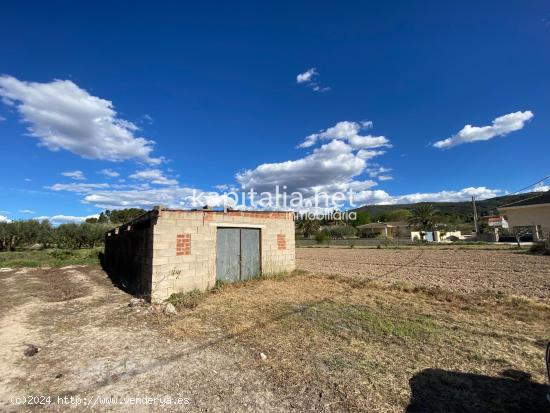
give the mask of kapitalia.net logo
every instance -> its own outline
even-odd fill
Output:
[[[221,193],[205,192],[194,190],[190,202],[193,207],[208,207],[219,208],[223,207],[224,211],[231,209],[238,209],[277,210],[294,211],[299,219],[314,219],[353,220],[357,217],[355,212],[341,212],[342,210],[356,207],[354,200],[357,196],[353,190],[327,193],[326,191],[310,191],[306,193],[299,191],[288,192],[286,185],[281,186],[275,185],[272,191],[257,191],[253,188],[248,189],[244,186],[239,190],[233,190]]]

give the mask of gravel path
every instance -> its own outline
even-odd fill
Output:
[[[545,300],[550,299],[550,257],[533,255],[507,250],[470,250],[450,249],[443,250],[429,249],[355,249],[333,248],[300,248],[296,250],[297,268],[312,272],[365,277],[371,279],[380,279],[391,282],[404,281],[418,286],[439,287],[450,291],[469,292],[492,291],[525,296]]]

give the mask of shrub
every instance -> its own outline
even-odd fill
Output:
[[[323,244],[327,243],[330,238],[326,231],[321,231],[315,235],[315,240],[316,240],[318,244]]]
[[[49,255],[53,258],[57,260],[63,260],[69,258],[76,256],[75,255],[74,251],[70,250],[62,249],[55,249],[51,251],[49,251]]]
[[[193,309],[197,307],[204,298],[205,293],[196,289],[186,293],[182,293],[172,294],[166,301],[172,304],[177,308],[182,308]]]
[[[327,232],[328,236],[332,239],[340,239],[348,237],[353,237],[356,235],[357,231],[354,227],[347,225],[338,225],[336,226],[328,227],[325,231]]]

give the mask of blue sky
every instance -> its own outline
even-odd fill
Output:
[[[191,188],[219,193],[221,185],[267,189],[275,183],[310,194],[314,187],[332,191],[354,188],[361,203],[395,203],[422,200],[454,200],[492,196],[519,189],[549,174],[547,156],[550,150],[550,3],[541,1],[455,2],[246,2],[189,4],[138,2],[101,3],[57,2],[42,3],[20,1],[4,3],[0,17],[0,137],[4,149],[0,156],[0,216],[6,219],[61,216],[58,223],[92,215],[103,209],[160,204],[184,207]]]

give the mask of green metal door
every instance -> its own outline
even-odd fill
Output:
[[[260,274],[260,229],[253,229],[243,228],[241,231],[241,235],[240,239],[241,243],[241,280],[249,279],[258,277]]]
[[[240,229],[236,228],[218,228],[217,232],[216,273],[216,279],[227,282],[236,281],[240,279]]]
[[[238,228],[217,228],[217,235],[216,258],[216,279],[228,282],[250,279],[259,276],[261,271],[260,264],[260,229]]]

